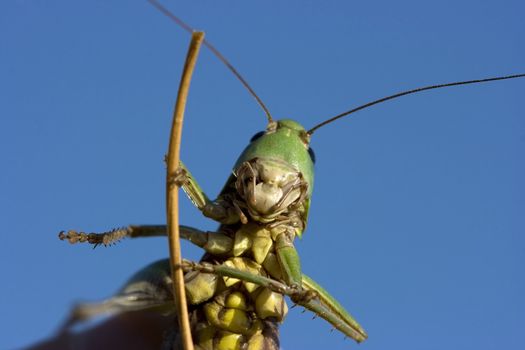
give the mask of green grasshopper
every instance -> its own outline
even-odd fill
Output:
[[[277,323],[283,320],[288,310],[282,294],[290,295],[293,301],[315,312],[345,334],[360,343],[368,337],[360,325],[320,286],[301,272],[299,257],[293,245],[294,236],[301,236],[306,225],[313,184],[313,152],[309,147],[309,134],[300,124],[291,120],[270,121],[266,130],[255,135],[236,163],[233,172],[216,200],[212,201],[208,198],[183,164],[173,180],[180,183],[191,200],[204,215],[222,223],[217,232],[203,232],[194,228],[181,226],[181,236],[207,251],[202,264],[187,264],[186,287],[190,305],[202,305],[195,313],[198,321],[194,330],[197,345],[203,348],[229,349],[244,345],[251,349],[278,349],[278,339],[265,334],[276,334]],[[169,309],[171,297],[169,291],[169,265],[167,260],[162,260],[149,266],[132,278],[119,295],[100,305],[82,305],[74,311],[72,321],[87,318],[102,311],[127,311],[149,308]],[[96,244],[109,244],[124,237],[137,237],[165,235],[166,226],[131,226],[127,228],[101,234],[61,233],[60,237],[71,242],[86,241]]]
[[[308,130],[292,119],[275,121],[268,115],[267,131],[256,133],[239,157],[223,189],[215,200],[210,200],[184,165],[173,176],[172,181],[180,185],[193,203],[204,215],[222,224],[216,232],[207,232],[181,225],[181,236],[204,249],[206,253],[200,263],[185,262],[182,267],[186,270],[186,289],[191,307],[192,329],[197,349],[279,349],[278,325],[286,315],[288,309],[283,295],[289,295],[294,303],[304,306],[326,320],[343,333],[358,342],[365,340],[368,335],[349,313],[326,291],[301,271],[300,260],[294,246],[295,235],[301,237],[306,227],[313,187],[315,158],[310,147],[310,137],[315,130],[342,117],[375,104],[408,94],[442,87],[521,77],[519,75],[437,85],[411,90],[380,99],[336,116]],[[125,312],[150,309],[169,314],[173,312],[169,260],[161,260],[146,267],[131,278],[116,296],[100,304],[83,304],[74,309],[69,324],[89,318],[102,312]],[[92,233],[62,232],[59,237],[74,242],[85,242],[108,245],[124,237],[141,237],[166,235],[166,226],[132,226],[100,234]],[[168,343],[177,342],[177,333],[175,329]]]

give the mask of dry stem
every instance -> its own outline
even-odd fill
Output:
[[[194,69],[201,44],[204,38],[204,32],[194,32],[192,37],[179,87],[177,101],[175,107],[171,132],[169,148],[167,158],[167,178],[166,185],[167,207],[167,221],[173,284],[175,299],[178,315],[179,327],[182,340],[183,349],[188,350],[193,350],[193,343],[191,335],[184,284],[184,278],[183,271],[180,267],[181,263],[181,258],[179,232],[178,203],[178,187],[171,181],[171,177],[179,166],[180,156],[180,149],[183,119],[192,74]]]

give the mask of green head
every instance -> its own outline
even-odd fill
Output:
[[[290,165],[302,174],[303,178],[308,184],[308,198],[310,198],[313,190],[314,170],[314,165],[315,157],[313,151],[309,146],[310,137],[305,128],[296,121],[288,119],[284,119],[276,121],[271,121],[268,125],[266,131],[255,134],[248,145],[237,160],[234,170],[238,169],[243,162],[256,158],[277,160]]]

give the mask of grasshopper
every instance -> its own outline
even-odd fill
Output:
[[[198,348],[213,349],[247,348],[252,349],[275,349],[279,347],[277,328],[287,314],[287,307],[283,295],[289,295],[293,302],[310,309],[346,335],[359,342],[367,338],[366,332],[342,306],[321,287],[301,271],[299,257],[294,246],[295,235],[301,237],[306,227],[313,186],[313,166],[315,159],[310,145],[310,136],[318,128],[366,107],[408,94],[442,87],[521,77],[525,75],[519,75],[436,85],[407,91],[380,99],[336,116],[308,130],[294,120],[275,121],[269,116],[266,131],[255,134],[239,157],[223,189],[215,200],[210,200],[183,163],[171,181],[180,185],[193,203],[205,216],[218,221],[221,225],[216,232],[205,232],[192,227],[181,226],[182,237],[204,249],[206,254],[200,263],[185,262],[182,267],[186,270],[187,291],[192,307],[193,330]],[[121,312],[149,309],[170,313],[173,308],[167,260],[161,260],[136,273],[116,296],[101,304],[81,305],[73,311],[70,324],[106,311]],[[125,237],[162,236],[166,231],[165,225],[155,226],[132,226],[99,234],[87,234],[74,231],[62,232],[59,237],[73,243],[86,241],[93,244],[109,244]],[[175,330],[171,342],[177,342]]]
[[[200,264],[187,263],[186,288],[190,304],[200,306],[195,312],[197,345],[204,349],[213,348],[224,349],[247,346],[252,349],[268,349],[279,348],[276,333],[277,323],[283,320],[288,310],[282,294],[290,295],[293,301],[315,312],[345,334],[360,343],[367,338],[366,332],[341,305],[314,281],[301,272],[299,257],[293,244],[295,236],[301,236],[306,225],[313,183],[313,152],[309,147],[309,135],[301,125],[291,120],[271,121],[266,131],[255,134],[250,143],[240,156],[230,177],[216,200],[211,201],[183,164],[175,177],[194,204],[204,215],[222,223],[217,232],[204,232],[194,228],[181,226],[181,236],[204,249],[207,253]],[[129,311],[150,308],[169,309],[171,297],[168,292],[171,281],[168,277],[169,266],[167,260],[162,260],[147,267],[130,280],[119,295],[99,305],[81,305],[74,310],[71,322],[87,318],[102,311]],[[72,243],[87,241],[94,244],[109,244],[124,237],[139,237],[165,235],[166,226],[132,226],[100,234],[88,234],[71,231],[59,235]]]

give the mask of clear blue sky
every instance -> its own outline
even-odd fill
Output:
[[[525,161],[525,79],[431,92],[401,99],[365,111],[320,130],[312,139],[318,162],[309,227],[298,247],[305,272],[315,278],[355,314],[371,336],[359,349],[522,349],[525,320]],[[144,1],[25,1],[3,1],[0,5],[0,219],[2,230],[0,309],[0,349],[11,349],[32,343],[53,333],[75,301],[100,299],[112,294],[133,272],[149,262],[168,255],[165,239],[125,241],[115,247],[92,250],[89,246],[71,246],[56,239],[58,231],[71,228],[93,231],[129,224],[164,223],[164,164],[172,108],[189,36]],[[192,25],[207,32],[207,36],[246,77],[277,118],[296,118],[307,127],[356,105],[398,91],[423,85],[525,71],[525,6],[522,1],[397,1],[227,1],[168,1],[166,5]],[[218,193],[241,149],[255,132],[265,127],[265,117],[242,87],[206,49],[200,56],[191,91],[183,137],[183,158],[211,197]],[[323,321],[293,309],[281,329],[283,349],[345,349],[355,346]],[[183,199],[181,213],[183,223],[210,230],[215,226]],[[198,260],[200,251],[184,244],[183,255]]]

